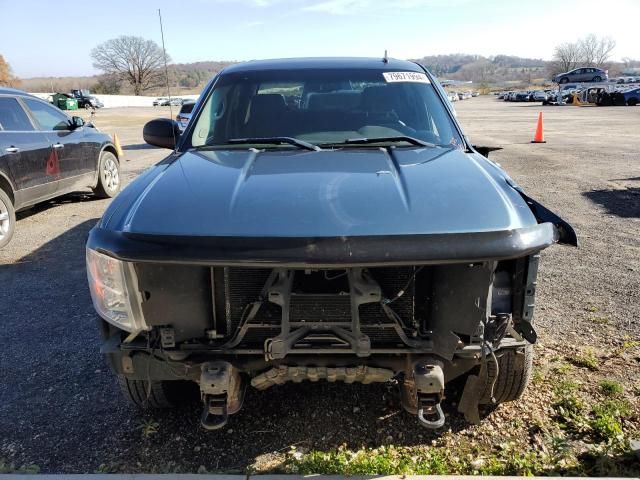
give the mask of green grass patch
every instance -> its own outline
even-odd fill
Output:
[[[631,415],[631,406],[626,400],[608,400],[595,405],[592,409],[592,416],[590,420],[590,425],[597,437],[610,443],[623,441],[622,419]]]
[[[553,372],[554,372],[560,375],[565,375],[569,373],[572,369],[573,368],[571,364],[567,362],[563,361],[558,362],[560,363],[555,364],[552,368]]]
[[[624,387],[618,382],[613,380],[605,379],[600,382],[599,387],[602,394],[609,397],[614,397],[620,395],[624,392]]]
[[[41,471],[38,465],[33,464],[29,464],[17,466],[13,463],[8,462],[0,458],[0,474],[37,474]]]
[[[621,356],[628,352],[630,350],[640,347],[640,341],[625,339],[623,342],[622,346],[618,347],[613,353],[617,356]]]
[[[599,361],[593,349],[586,349],[573,357],[567,358],[568,361],[574,365],[579,367],[586,368],[593,371],[597,371],[599,367]]]
[[[595,324],[598,325],[607,325],[611,322],[610,321],[608,317],[600,316],[592,316],[594,317],[590,317],[590,321]]]
[[[554,396],[553,407],[556,413],[556,419],[560,428],[575,431],[581,431],[586,429],[588,422],[586,417],[587,407],[586,403],[580,395],[577,383],[571,380],[563,380],[556,385],[554,389]]]
[[[375,448],[362,448],[358,450],[351,450],[345,447],[326,452],[312,451],[304,454],[294,451],[290,452],[284,465],[285,472],[307,475],[314,474],[353,475],[441,475],[445,474],[454,475],[547,475],[551,473],[571,473],[575,471],[576,460],[565,456],[566,450],[558,450],[551,444],[545,451],[535,450],[524,451],[513,442],[506,442],[495,447],[492,451],[484,452],[473,450],[465,454],[464,448],[455,450],[444,447],[400,447],[390,446]]]

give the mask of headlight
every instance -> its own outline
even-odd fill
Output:
[[[117,327],[130,332],[138,332],[149,329],[144,320],[140,307],[140,295],[134,285],[136,277],[132,264],[120,261],[87,248],[86,257],[88,280],[94,307],[100,316]]]

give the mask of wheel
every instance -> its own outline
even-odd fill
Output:
[[[86,110],[90,110],[92,107],[93,106],[89,103],[85,103],[84,106],[84,107]]]
[[[183,383],[176,381],[159,381],[131,380],[119,375],[117,378],[122,394],[132,403],[143,410],[152,409],[163,409],[174,408],[179,404],[178,393],[176,388],[178,383]]]
[[[98,166],[98,184],[93,190],[95,195],[101,198],[110,198],[116,195],[120,189],[119,161],[113,153],[104,150],[101,154]]]
[[[630,106],[636,106],[638,104],[638,100],[634,98],[632,98],[626,103]]]
[[[602,80],[603,79],[599,76],[595,76],[592,80],[594,82],[601,82]]]
[[[569,79],[566,77],[562,77],[559,82],[561,84],[565,84],[569,82]]]
[[[529,345],[516,349],[506,349],[503,351],[497,351],[496,355],[498,362],[498,370],[496,378],[496,364],[490,360],[487,366],[488,370],[488,381],[484,391],[480,397],[479,403],[484,405],[491,404],[498,404],[516,400],[521,397],[529,382],[531,375],[533,363],[533,345]],[[494,403],[491,398],[491,387],[494,380],[493,393]]]
[[[1,248],[8,244],[12,237],[14,232],[16,219],[14,207],[8,195],[4,191],[0,189],[0,248]]]

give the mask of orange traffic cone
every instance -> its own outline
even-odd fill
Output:
[[[536,131],[535,133],[534,140],[530,143],[547,143],[544,139],[543,126],[543,116],[541,111],[539,114]]]
[[[118,137],[116,133],[114,133],[113,136],[113,141],[118,157],[118,158],[122,158],[124,154],[123,150],[122,150]]]

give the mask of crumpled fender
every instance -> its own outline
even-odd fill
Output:
[[[558,232],[558,243],[571,246],[578,247],[578,240],[576,232],[570,224],[538,202],[527,195],[520,188],[515,188],[528,205],[535,217],[538,223],[550,222],[555,226]]]

